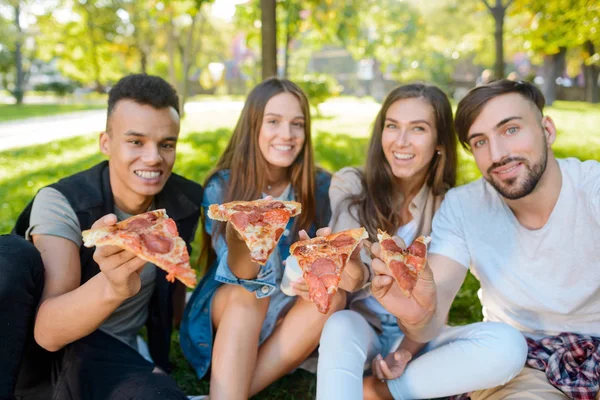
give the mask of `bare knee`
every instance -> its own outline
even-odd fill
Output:
[[[238,285],[226,284],[219,287],[215,293],[211,308],[211,312],[213,325],[217,328],[224,314],[235,314],[245,318],[250,317],[260,319],[260,321],[264,320],[268,309],[269,301],[269,297],[261,298],[257,298],[255,293],[249,291]]]

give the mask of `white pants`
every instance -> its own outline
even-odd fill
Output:
[[[505,324],[490,322],[482,322],[464,326],[445,328],[439,336],[427,344],[424,348],[409,364],[401,377],[387,382],[394,399],[418,399],[444,397],[493,387],[504,384],[517,375],[523,368],[527,355],[526,341],[519,331]],[[343,310],[332,315],[324,327],[320,341],[317,380],[317,399],[325,400],[342,399],[363,399],[363,373],[370,368],[371,361],[378,353],[385,357],[391,351],[396,349],[402,338],[402,334],[392,315],[382,315],[383,333],[378,334],[357,311]]]

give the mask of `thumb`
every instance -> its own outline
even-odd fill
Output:
[[[399,362],[406,363],[407,363],[411,360],[412,356],[409,351],[403,350],[401,350],[394,353],[394,359]]]
[[[110,226],[111,226],[117,223],[117,218],[115,214],[108,214],[99,219],[92,225],[92,229],[105,227]]]

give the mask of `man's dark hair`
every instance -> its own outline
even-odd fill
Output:
[[[122,78],[113,86],[109,93],[107,115],[110,116],[117,102],[121,100],[128,99],[143,105],[149,105],[157,109],[173,107],[179,115],[179,99],[176,91],[170,84],[160,77],[143,74],[133,74]]]
[[[511,93],[517,93],[532,102],[539,110],[542,115],[545,102],[544,96],[534,84],[522,81],[514,81],[502,79],[471,89],[467,95],[459,102],[456,113],[455,120],[455,128],[460,142],[463,147],[470,149],[467,141],[469,128],[477,118],[488,101],[499,96]]]

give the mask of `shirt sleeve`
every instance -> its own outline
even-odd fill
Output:
[[[432,224],[431,244],[429,252],[448,257],[462,265],[468,269],[470,265],[470,253],[465,238],[462,213],[457,201],[458,200],[451,189],[443,201],[440,208],[434,216]]]
[[[351,168],[345,168],[335,173],[332,179],[329,191],[329,195],[332,212],[332,216],[329,225],[334,233],[350,229],[360,228],[361,224],[358,217],[356,207],[350,205],[347,197],[360,193],[362,186],[359,175],[355,169]],[[361,259],[370,269],[371,259],[368,249],[364,248],[361,252]],[[371,276],[374,274],[370,271]]]
[[[276,281],[276,269],[275,262],[281,262],[277,256],[277,248],[271,255],[265,265],[261,267],[256,279],[241,279],[234,275],[231,271],[228,264],[228,249],[224,234],[217,235],[213,235],[214,221],[208,217],[208,207],[212,204],[222,204],[223,200],[223,184],[224,180],[216,176],[209,181],[204,191],[203,204],[205,216],[205,230],[211,237],[211,242],[217,257],[217,269],[214,279],[222,283],[239,285],[251,292],[255,292],[258,298],[266,297],[273,293],[277,286]]]
[[[30,225],[26,233],[26,239],[31,240],[31,235],[47,235],[60,237],[72,241],[79,247],[82,245],[82,233],[77,216],[70,204],[64,195],[54,188],[47,187],[40,190],[34,199],[30,216]]]

